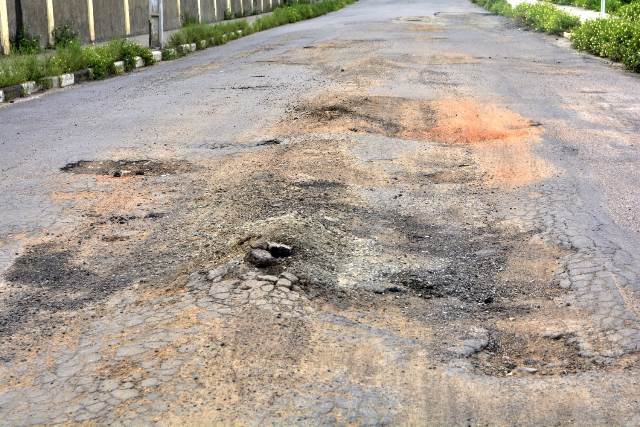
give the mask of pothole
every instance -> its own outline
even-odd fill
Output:
[[[396,18],[391,21],[394,23],[409,23],[413,24],[418,23],[431,23],[434,21],[433,17],[423,16],[412,16],[408,17],[402,17]]]
[[[547,336],[530,333],[523,333],[494,330],[490,332],[488,343],[484,350],[473,356],[473,360],[477,369],[486,374],[495,376],[556,375],[571,374],[587,370],[593,367],[593,362],[589,359],[580,356],[576,340],[571,334],[565,335]]]
[[[61,171],[76,174],[100,175],[116,177],[137,176],[155,176],[171,174],[189,171],[191,166],[188,162],[176,160],[170,161],[149,160],[144,159],[142,160],[115,160],[93,161],[82,160],[77,162],[70,163],[61,168]]]
[[[296,110],[302,120],[296,120],[296,126],[298,130],[302,127],[309,131],[330,132],[363,132],[375,134],[380,134],[391,137],[416,138],[421,138],[435,125],[435,113],[428,102],[406,98],[382,96],[356,96],[342,99],[305,105]]]

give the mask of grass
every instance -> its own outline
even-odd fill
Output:
[[[14,54],[0,58],[0,88],[30,81],[40,82],[44,77],[69,73],[88,68],[93,69],[93,79],[101,79],[116,73],[113,63],[117,61],[124,61],[126,72],[134,68],[136,55],[141,57],[147,66],[153,63],[152,51],[128,40],[115,40],[100,46],[81,46],[69,29],[62,28],[59,32],[62,42],[54,52],[38,53],[34,52]],[[316,17],[342,8],[357,0],[325,0],[315,3],[302,0],[276,9],[271,14],[257,19],[251,24],[245,20],[215,24],[199,24],[187,19],[183,28],[173,34],[168,43],[169,48],[187,44],[196,43],[199,48],[223,44],[239,37],[278,26]],[[182,54],[175,51],[164,49],[163,60],[174,59]],[[207,43],[199,44],[203,39]]]
[[[154,61],[150,50],[130,41],[124,40],[114,40],[104,45],[82,47],[78,41],[71,42],[56,49],[54,53],[36,54],[16,54],[0,59],[0,87],[4,87],[22,83],[28,81],[34,81],[38,82],[44,77],[69,73],[88,68],[92,68],[94,78],[100,79],[116,72],[113,67],[114,61],[124,61],[126,70],[134,69],[136,56],[140,56],[148,66]]]
[[[316,3],[300,2],[277,8],[268,16],[260,17],[251,24],[245,20],[241,20],[229,23],[211,24],[205,24],[189,23],[171,36],[168,46],[174,48],[184,44],[198,43],[203,40],[207,41],[209,46],[222,44],[239,37],[283,25],[317,17],[340,9],[354,2],[356,0],[324,0]]]
[[[472,0],[472,2],[480,6],[493,13],[509,17],[512,16],[513,12],[512,6],[505,0]]]

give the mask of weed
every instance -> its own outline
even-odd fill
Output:
[[[32,35],[29,33],[27,28],[21,28],[16,35],[13,44],[13,49],[16,53],[25,55],[26,54],[38,54],[41,50],[40,39],[38,36]]]
[[[79,42],[79,33],[72,28],[69,24],[65,24],[54,28],[53,33],[54,42],[56,47],[65,47],[75,42]]]

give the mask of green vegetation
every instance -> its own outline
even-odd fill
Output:
[[[54,54],[37,55],[33,54],[16,54],[0,59],[0,87],[10,86],[28,81],[34,81],[39,82],[43,77],[71,73],[83,69],[92,68],[94,78],[101,79],[115,72],[113,68],[113,61],[124,61],[126,71],[135,68],[135,56],[140,56],[148,66],[153,63],[153,57],[150,50],[130,41],[124,40],[115,40],[103,45],[82,47],[78,41],[72,41],[57,48]]]
[[[72,43],[79,41],[79,33],[73,29],[70,25],[66,24],[54,28],[53,33],[54,42],[56,47],[62,47],[67,46]]]
[[[581,24],[579,19],[561,11],[551,4],[539,3],[529,4],[523,3],[513,9],[505,0],[470,0],[494,13],[516,18],[523,24],[536,30],[554,34],[560,34],[564,32],[571,32],[571,39],[574,48],[622,63],[630,70],[640,73],[640,0],[607,0],[608,10],[615,10],[611,17],[604,19],[591,20]],[[571,4],[583,7],[595,8],[596,2],[599,9],[600,0],[548,0],[558,4]]]
[[[56,50],[41,53],[39,40],[22,32],[14,43],[16,53],[0,58],[0,88],[30,81],[41,82],[44,77],[69,73],[88,68],[92,69],[94,79],[101,79],[116,73],[114,62],[123,60],[126,72],[135,68],[135,57],[141,57],[147,66],[153,63],[152,51],[128,40],[114,40],[103,45],[93,46],[81,46],[76,32],[66,24],[54,30]],[[325,0],[312,4],[305,1],[298,1],[286,6],[277,8],[271,15],[259,18],[251,24],[245,20],[209,25],[196,23],[187,18],[184,27],[172,35],[168,43],[169,47],[176,47],[185,44],[197,43],[199,48],[223,44],[231,40],[262,30],[315,17],[340,9],[357,0]],[[162,51],[163,59],[174,59],[182,54],[176,50],[166,49]],[[206,45],[200,44],[204,40]]]
[[[599,11],[601,7],[601,0],[546,0],[553,3],[561,5],[570,5],[592,10]],[[608,13],[615,13],[619,9],[625,5],[630,3],[634,0],[606,0],[606,8]]]
[[[570,31],[580,25],[580,19],[567,13],[562,11],[550,4],[540,3],[529,4],[523,3],[513,9],[513,16],[525,25],[538,31],[542,31],[551,34],[561,34],[564,32]]]
[[[624,19],[635,22],[640,22],[640,0],[624,6],[619,9],[616,14],[619,18]]]
[[[243,36],[251,33],[251,25],[245,20],[241,20],[233,22],[212,25],[208,24],[193,24],[187,25],[180,30],[172,34],[168,43],[168,47],[176,47],[185,44],[197,43],[205,39],[211,45],[219,45],[225,42],[239,37],[238,31],[242,31]]]
[[[598,56],[608,58],[617,62],[621,62],[629,69],[636,72],[640,72],[640,22],[637,20],[624,19],[619,17],[612,17],[607,19],[599,19],[586,22],[574,31],[571,38],[573,46],[577,49],[586,51]]]
[[[354,3],[355,0],[325,0],[317,3],[305,3],[301,2],[284,7],[275,9],[271,15],[259,18],[253,23],[253,31],[261,31],[278,26],[303,20],[309,19],[329,13],[340,9],[350,4]]]
[[[512,6],[505,0],[472,0],[473,3],[475,3],[493,13],[505,16],[512,16]]]
[[[268,16],[260,17],[250,25],[245,19],[229,23],[211,24],[204,24],[190,23],[172,35],[168,43],[169,47],[177,47],[184,44],[198,43],[203,40],[207,41],[209,45],[219,45],[236,38],[282,25],[312,18],[338,10],[355,1],[356,0],[326,0],[316,3],[310,3],[306,1],[291,3],[287,6],[277,8]]]
[[[12,51],[16,52],[20,54],[38,54],[41,50],[40,40],[39,37],[31,35],[26,28],[21,28],[16,35],[15,39],[12,42]]]

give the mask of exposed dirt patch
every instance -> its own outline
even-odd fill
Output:
[[[580,372],[585,370],[592,366],[589,360],[579,356],[576,341],[570,336],[545,337],[541,335],[495,330],[490,333],[489,343],[485,350],[475,358],[474,362],[479,369],[486,374],[499,376],[514,375],[530,375],[535,374],[542,375],[565,374]]]
[[[494,141],[510,141],[535,138],[539,135],[538,125],[505,108],[486,103],[481,103],[471,99],[448,99],[433,102],[433,107],[437,114],[437,123],[431,131],[433,136],[442,142],[473,144]]]
[[[533,122],[505,108],[491,104],[482,104],[472,99],[449,99],[434,101],[427,101],[385,96],[346,96],[337,99],[319,98],[293,111],[297,121],[284,123],[278,130],[285,129],[289,132],[374,133],[397,138],[471,145],[477,160],[486,173],[485,179],[490,185],[511,187],[525,185],[550,176],[554,170],[551,166],[532,152],[533,145],[539,140],[540,124]],[[441,179],[456,181],[456,177],[447,172]]]
[[[116,177],[135,176],[140,176],[144,175],[151,176],[163,175],[184,172],[190,170],[190,166],[187,162],[174,160],[169,161],[147,160],[125,160],[85,161],[80,161],[68,164],[61,168],[62,171],[77,174],[104,175]]]
[[[358,132],[377,133],[392,137],[407,137],[414,134],[425,134],[435,123],[435,114],[429,103],[421,101],[404,98],[381,96],[355,96],[336,99],[320,99],[298,108],[293,112],[300,117],[295,123],[298,132],[302,131],[313,132]],[[280,128],[288,126],[285,124]]]

